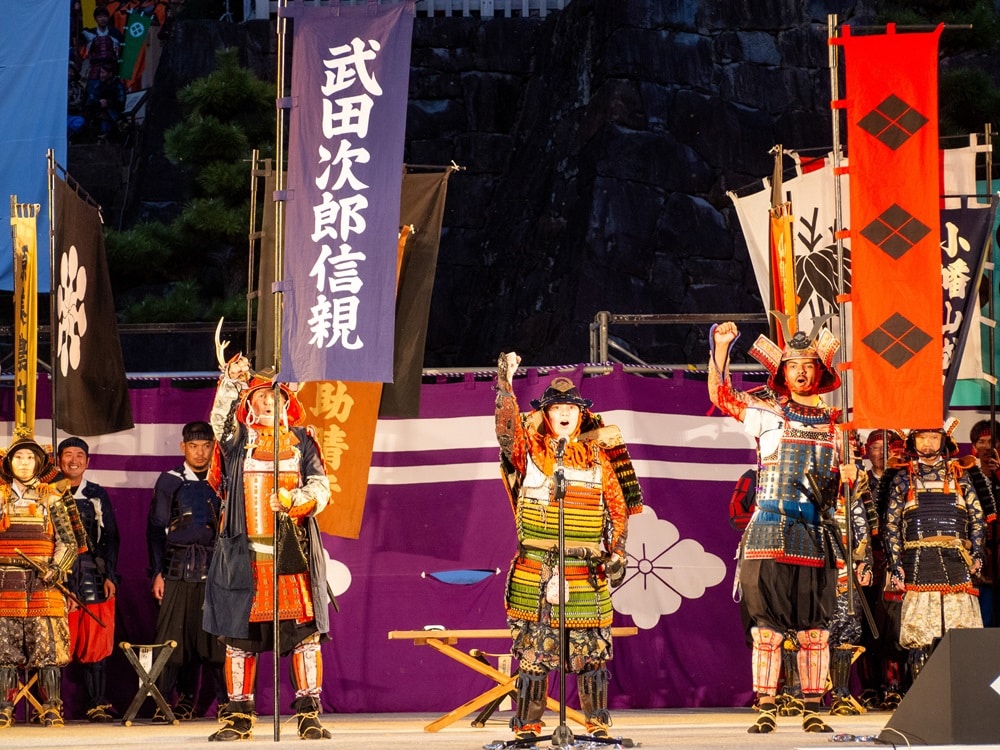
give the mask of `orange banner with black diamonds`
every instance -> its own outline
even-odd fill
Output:
[[[843,46],[847,98],[833,105],[846,108],[850,194],[852,278],[851,307],[852,332],[851,363],[854,391],[852,423],[859,429],[892,426],[924,427],[941,426],[944,415],[942,372],[942,283],[940,237],[940,170],[938,154],[938,42],[942,26],[932,32],[897,34],[891,24],[883,35],[851,36],[849,26],[832,43]]]

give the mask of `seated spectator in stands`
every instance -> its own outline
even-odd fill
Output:
[[[93,96],[89,96],[85,106],[86,113],[90,126],[98,133],[98,140],[103,141],[107,140],[109,135],[116,135],[118,131],[118,124],[121,120],[126,102],[126,91],[124,83],[117,75],[111,65],[103,65],[99,71],[99,85],[94,91]]]
[[[82,112],[85,98],[85,89],[79,71],[79,67],[71,60],[68,66],[68,135],[71,142],[83,131],[86,125],[86,119]]]
[[[115,27],[110,25],[110,14],[106,7],[99,7],[94,10],[94,16],[96,27],[83,29],[82,34],[84,41],[83,55],[89,63],[89,68],[87,74],[87,87],[88,99],[93,99],[100,84],[100,71],[103,66],[110,65],[113,72],[117,72],[118,63],[123,50],[124,40],[122,34]]]

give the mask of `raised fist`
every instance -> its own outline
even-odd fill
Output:
[[[513,378],[521,359],[514,351],[509,353],[500,353],[498,360],[498,383],[500,387],[508,391],[512,390],[512,384]]]
[[[731,321],[727,321],[719,324],[714,328],[713,335],[714,345],[718,348],[726,348],[738,337],[739,333],[738,329],[735,323]]]
[[[231,380],[237,382],[245,382],[249,380],[250,374],[250,364],[248,358],[241,354],[235,357],[226,364],[226,376]]]

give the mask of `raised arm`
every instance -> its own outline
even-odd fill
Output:
[[[250,368],[249,361],[244,355],[238,355],[224,365],[211,411],[209,420],[216,438],[219,442],[224,442],[231,438],[236,427],[231,417],[234,405],[240,394],[245,388],[250,376]]]
[[[495,403],[495,421],[496,435],[502,453],[519,471],[524,469],[523,453],[522,428],[518,404],[512,388],[512,383],[520,358],[515,352],[499,354],[498,363],[497,392]]]
[[[742,421],[746,412],[747,400],[745,395],[735,390],[732,385],[729,373],[729,354],[731,346],[740,335],[735,322],[728,321],[713,326],[710,332],[710,351],[708,371],[708,388],[710,401],[723,412]]]

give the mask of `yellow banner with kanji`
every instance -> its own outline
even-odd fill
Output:
[[[13,249],[14,308],[14,413],[13,432],[15,437],[30,437],[34,436],[37,359],[37,242],[36,220],[40,209],[40,204],[21,204],[16,202],[16,196],[11,196],[11,218]]]

